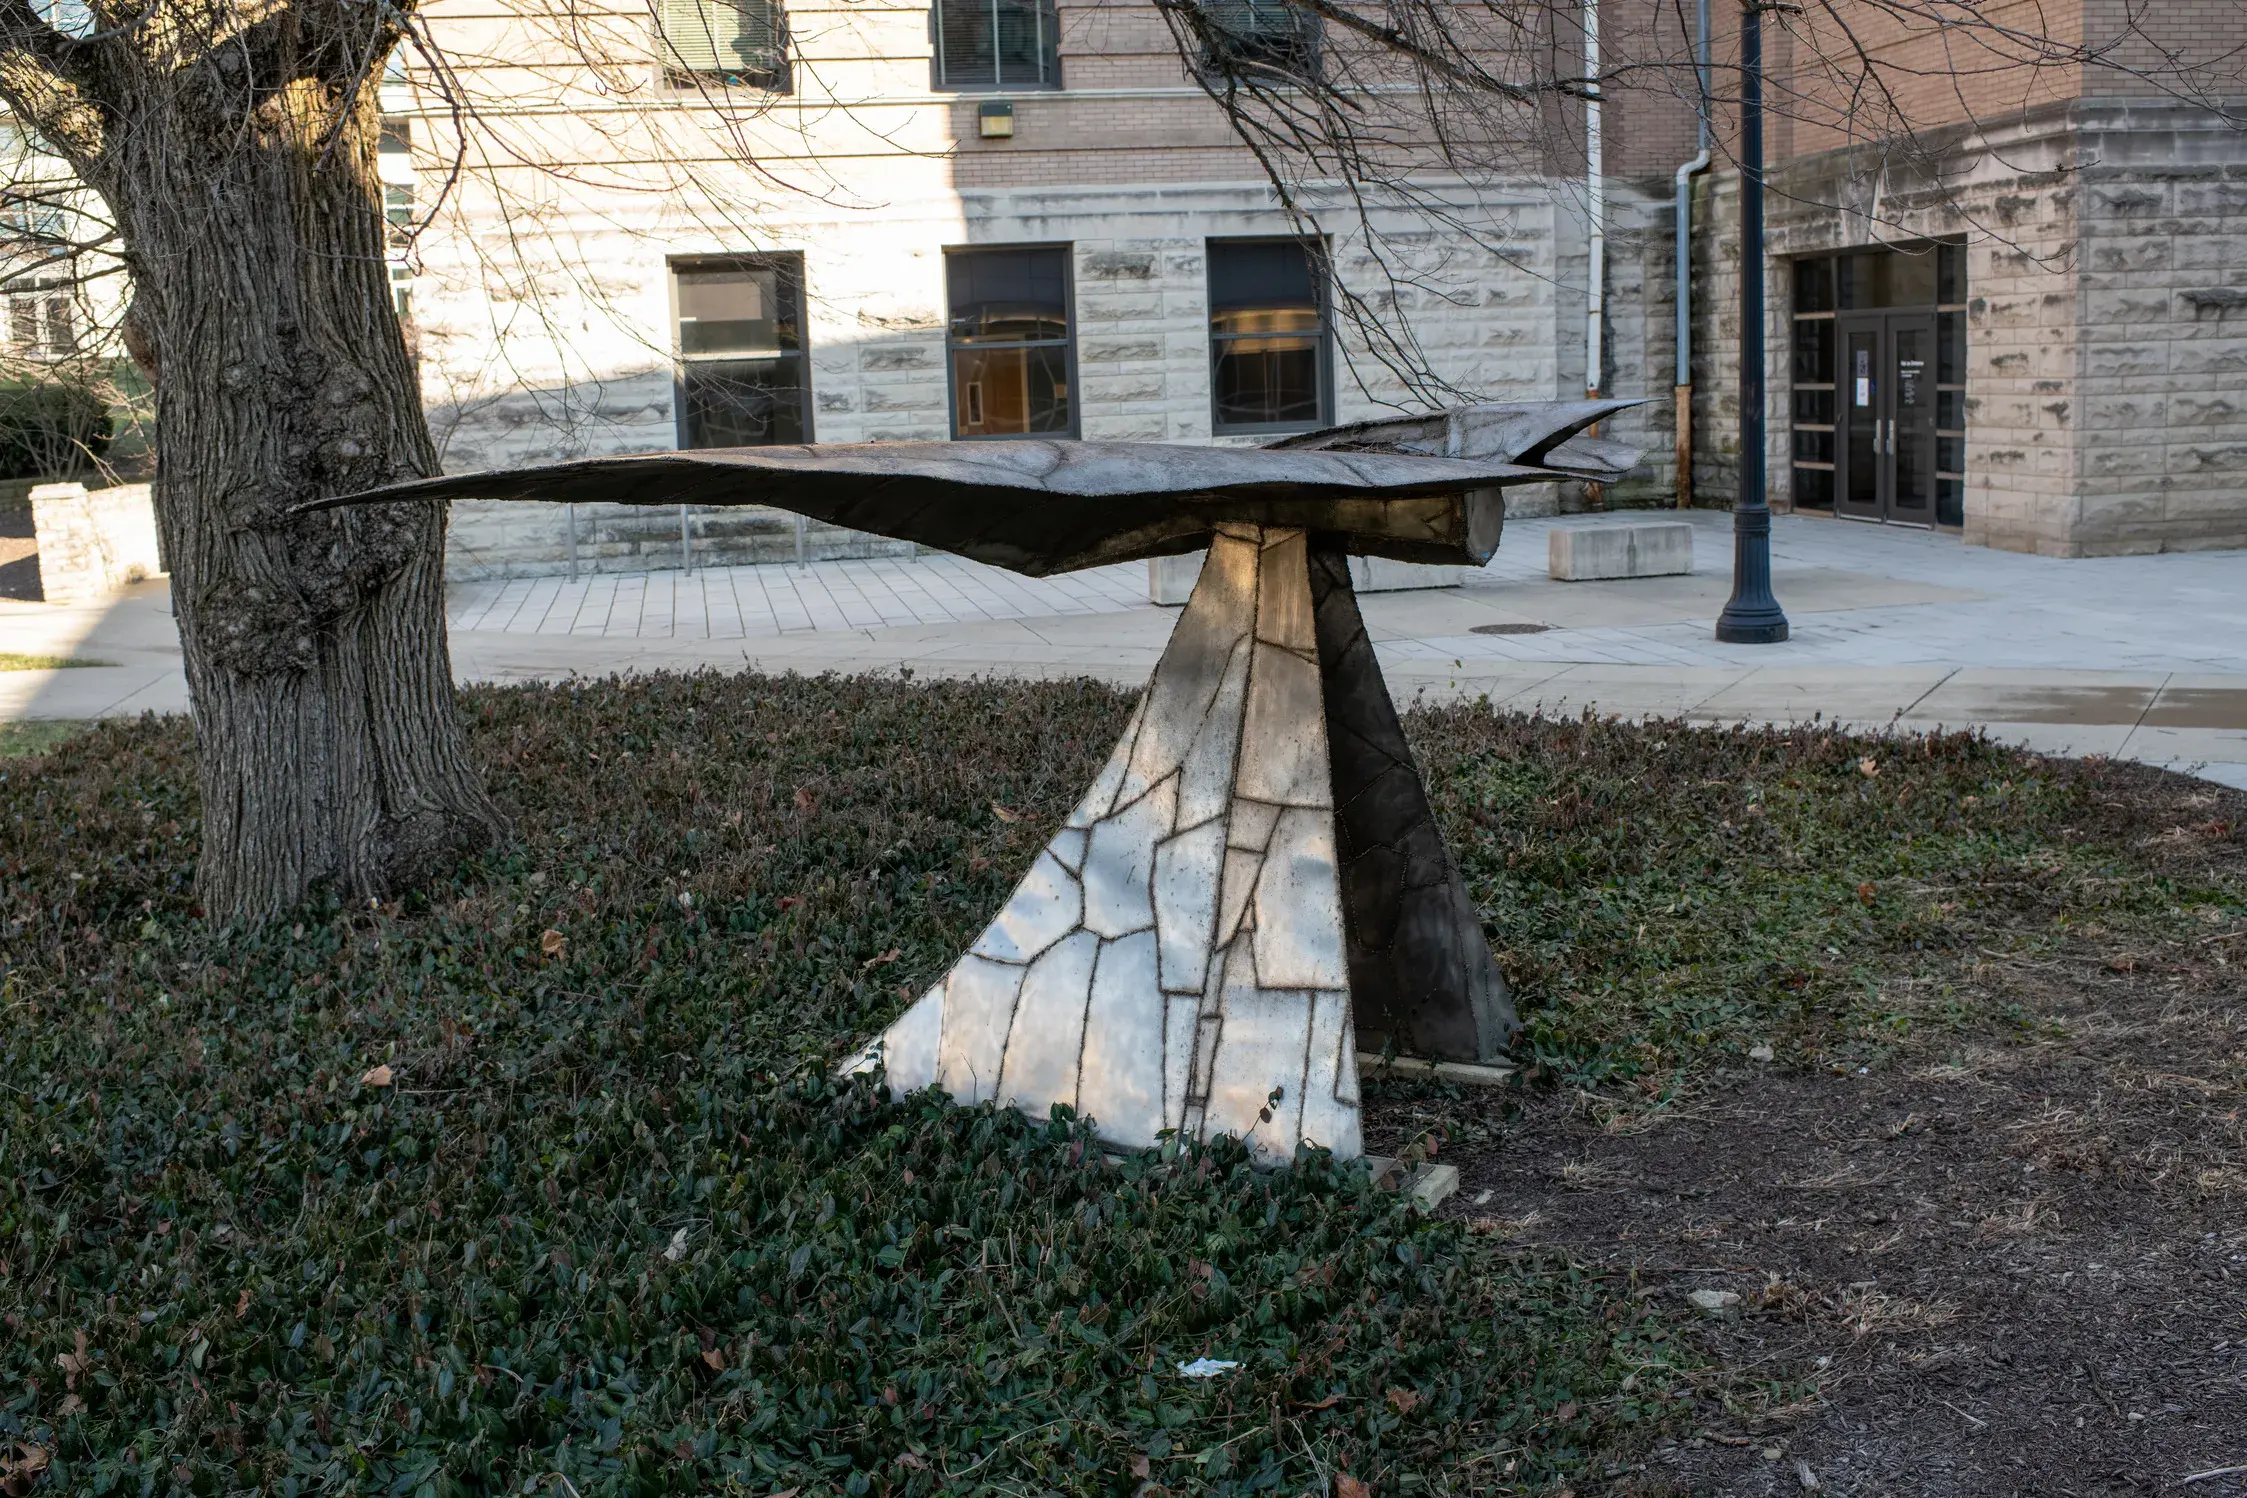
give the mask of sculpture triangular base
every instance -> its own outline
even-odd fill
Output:
[[[1513,1017],[1487,946],[1437,835],[1348,585],[1346,556],[1313,550],[1303,530],[1228,524],[1214,537],[1203,573],[1135,714],[1095,783],[972,950],[855,1063],[883,1062],[900,1092],[939,1084],[963,1103],[998,1098],[1037,1117],[1061,1102],[1094,1119],[1103,1139],[1143,1148],[1168,1129],[1196,1138],[1236,1134],[1265,1162],[1286,1162],[1304,1142],[1358,1155],[1357,1027],[1454,1059],[1486,1059],[1510,1038]]]

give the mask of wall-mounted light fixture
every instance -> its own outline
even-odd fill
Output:
[[[979,135],[986,139],[1011,139],[1015,133],[1014,108],[1010,100],[986,100],[980,103],[978,113]]]

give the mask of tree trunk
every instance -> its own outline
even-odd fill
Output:
[[[298,79],[269,87],[243,75],[251,65],[222,50],[176,85],[143,92],[141,111],[106,141],[97,182],[117,216],[136,290],[129,326],[136,355],[154,365],[159,462],[154,489],[200,747],[203,843],[197,893],[212,920],[269,918],[325,886],[354,901],[386,895],[422,877],[459,850],[504,838],[507,828],[470,761],[452,686],[442,607],[443,508],[435,504],[376,506],[289,519],[294,503],[436,472],[436,457],[387,281],[374,90]]]

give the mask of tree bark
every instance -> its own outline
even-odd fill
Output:
[[[158,467],[154,489],[199,741],[203,841],[197,889],[207,917],[224,921],[271,917],[326,886],[352,901],[385,896],[423,877],[459,850],[501,840],[508,829],[471,763],[452,685],[442,607],[443,507],[387,505],[289,518],[292,504],[437,471],[414,369],[393,306],[385,261],[376,92],[356,79],[308,77],[283,40],[276,49],[221,47],[113,109],[94,178],[117,217],[135,287],[133,353],[155,367]]]

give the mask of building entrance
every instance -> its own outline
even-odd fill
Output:
[[[1793,389],[1793,489],[1797,509],[1828,510],[1843,518],[1918,526],[1958,526],[1963,520],[1965,428],[1963,246],[1927,244],[1909,248],[1860,251],[1795,261]]]
[[[1848,314],[1836,320],[1844,378],[1841,384],[1842,440],[1837,443],[1834,508],[1843,517],[1927,526],[1935,522],[1935,315],[1930,313]]]

